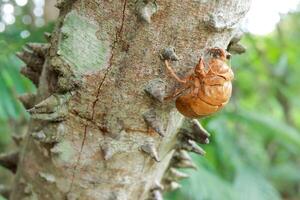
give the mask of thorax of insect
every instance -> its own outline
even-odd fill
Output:
[[[212,48],[208,50],[208,52],[210,57],[206,65],[202,57],[201,57],[198,63],[194,68],[192,73],[184,78],[179,78],[174,71],[170,65],[168,60],[165,60],[165,64],[168,70],[175,79],[180,83],[181,83],[181,87],[176,89],[173,95],[171,95],[172,98],[176,98],[176,107],[180,113],[187,117],[194,118],[198,118],[210,115],[218,111],[224,107],[228,102],[231,96],[232,90],[232,85],[231,81],[233,80],[234,76],[233,72],[231,68],[227,63],[229,55],[224,49],[218,48]]]

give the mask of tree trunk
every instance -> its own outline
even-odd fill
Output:
[[[60,15],[55,29],[51,36],[47,35],[50,45],[28,44],[29,50],[17,54],[28,66],[21,71],[39,87],[37,95],[29,95],[22,99],[32,115],[27,136],[23,144],[13,189],[10,200],[30,199],[55,200],[65,199],[72,200],[141,200],[149,198],[159,199],[161,191],[169,190],[177,188],[175,180],[180,176],[174,167],[194,167],[182,149],[190,150],[200,154],[204,152],[192,142],[207,143],[207,134],[196,121],[185,119],[176,111],[173,101],[163,101],[164,97],[170,95],[176,85],[166,72],[161,56],[170,52],[174,58],[173,46],[180,60],[172,63],[183,74],[196,64],[200,56],[210,47],[227,48],[230,41],[237,42],[238,27],[249,8],[250,0],[216,0],[212,1],[200,0],[174,0],[170,1],[158,0],[60,0],[57,5],[60,9]],[[164,184],[163,189],[158,183]],[[185,123],[185,129],[181,128]]]

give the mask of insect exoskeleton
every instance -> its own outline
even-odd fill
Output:
[[[184,78],[179,78],[169,64],[168,60],[164,60],[167,68],[175,79],[183,85],[172,95],[173,98],[177,97],[176,102],[176,107],[180,113],[187,117],[194,118],[198,118],[210,115],[218,111],[224,107],[228,102],[231,96],[232,90],[232,85],[231,81],[233,80],[234,76],[233,72],[231,68],[227,63],[227,59],[229,55],[224,49],[218,48],[212,48],[207,50],[210,56],[209,60],[205,66],[202,56],[198,63],[194,68],[194,72],[190,74]]]

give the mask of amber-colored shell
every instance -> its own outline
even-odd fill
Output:
[[[231,69],[227,64],[225,54],[216,58],[214,57],[209,61],[208,66],[208,71],[203,73],[202,75],[195,75],[191,76],[190,81],[193,84],[197,78],[200,83],[197,94],[194,94],[192,89],[176,99],[176,107],[180,113],[187,117],[193,118],[197,118],[202,117],[213,114],[223,108],[228,102],[231,96],[232,90],[232,84],[231,82],[234,77],[233,71]],[[222,50],[221,53],[225,53]]]

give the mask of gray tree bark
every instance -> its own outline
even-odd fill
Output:
[[[233,47],[238,41],[239,33],[238,28],[250,5],[250,0],[179,0],[166,1],[162,0],[60,0],[58,4],[60,15],[55,29],[51,35],[46,35],[51,45],[29,44],[25,50],[17,55],[28,65],[21,71],[38,86],[38,92],[21,98],[31,114],[31,119],[28,132],[23,143],[14,185],[10,198],[12,200],[28,199],[57,200],[65,199],[96,200],[126,200],[161,199],[161,191],[177,189],[176,180],[186,176],[174,168],[195,167],[183,149],[201,154],[205,152],[193,142],[208,143],[208,135],[197,121],[186,119],[176,111],[173,101],[164,101],[163,98],[171,93],[176,85],[173,79],[169,77],[165,70],[160,54],[173,53],[173,46],[180,61],[173,62],[175,70],[184,73],[194,66],[207,48],[214,47],[226,48],[229,44]]]

